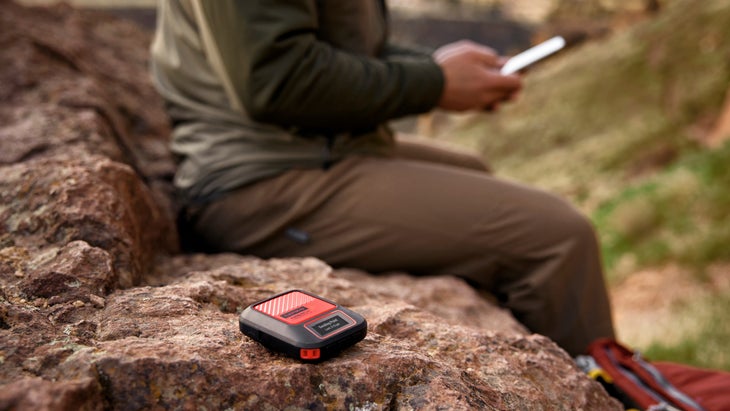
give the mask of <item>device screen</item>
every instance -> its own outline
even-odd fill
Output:
[[[561,36],[555,36],[555,37],[528,49],[510,58],[501,69],[500,73],[504,75],[512,74],[524,69],[542,60],[564,48],[567,45],[565,39]]]

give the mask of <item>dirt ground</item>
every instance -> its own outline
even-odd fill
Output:
[[[701,276],[676,266],[645,270],[632,274],[619,284],[611,288],[610,292],[614,311],[616,325],[620,339],[633,346],[646,347],[654,341],[660,341],[669,345],[678,343],[685,337],[706,326],[710,319],[712,298],[730,292],[730,263],[711,267]]]

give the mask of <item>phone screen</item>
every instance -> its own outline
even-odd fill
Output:
[[[500,73],[504,75],[512,74],[524,69],[540,61],[564,48],[566,44],[565,39],[561,36],[556,36],[548,40],[526,50],[510,58],[501,69]]]

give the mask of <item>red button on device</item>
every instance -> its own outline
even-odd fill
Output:
[[[310,360],[312,360],[319,359],[320,355],[320,350],[319,348],[309,349],[303,348],[301,349],[300,350],[300,355],[301,359]]]

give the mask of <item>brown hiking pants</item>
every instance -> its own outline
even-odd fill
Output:
[[[238,189],[204,207],[191,220],[198,235],[215,248],[263,257],[315,256],[335,267],[353,267],[371,272],[404,271],[417,275],[449,274],[459,276],[492,293],[530,330],[550,337],[571,354],[579,354],[596,338],[613,336],[612,320],[594,231],[587,219],[567,203],[554,195],[492,177],[481,160],[474,156],[412,142],[400,141],[394,158],[352,157],[335,164],[327,170],[317,169],[296,170]]]

